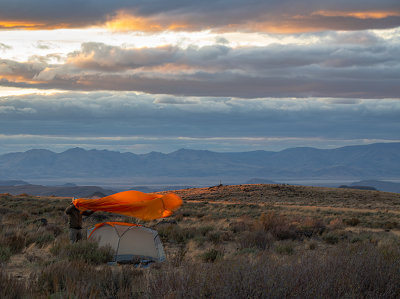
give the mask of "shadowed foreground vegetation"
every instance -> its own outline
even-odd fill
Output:
[[[400,298],[400,240],[398,234],[398,213],[400,195],[373,191],[321,189],[287,186],[263,185],[247,185],[217,188],[176,191],[184,198],[184,206],[170,219],[145,223],[149,227],[157,230],[162,238],[167,256],[166,262],[143,268],[133,264],[117,265],[107,265],[113,256],[110,248],[98,248],[96,243],[85,241],[69,245],[66,218],[63,211],[71,199],[65,198],[0,195],[1,230],[0,237],[0,298]],[[85,220],[85,227],[104,221],[121,221],[134,222],[135,219],[104,213],[96,213]],[[297,206],[313,205],[312,209],[297,208]]]

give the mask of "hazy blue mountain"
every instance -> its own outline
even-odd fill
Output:
[[[20,180],[0,180],[0,186],[10,186],[27,185],[28,183],[28,182]]]
[[[357,180],[371,178],[383,180],[387,179],[400,178],[400,143],[378,143],[369,145],[349,146],[335,149],[293,148],[277,152],[267,151],[258,151],[234,153],[220,153],[204,150],[193,150],[183,149],[167,154],[155,152],[144,154],[123,153],[104,150],[86,150],[79,148],[70,149],[61,153],[55,153],[47,150],[37,149],[24,152],[4,154],[0,156],[0,180],[19,179],[28,180],[32,178],[93,178],[140,177],[216,177],[220,178],[229,177],[242,178],[244,182],[251,178],[260,178],[278,180],[285,178],[300,179],[325,178],[352,179]]]
[[[384,181],[372,180],[364,180],[362,181],[354,182],[350,185],[353,186],[371,186],[377,189],[378,190],[388,192],[400,193],[400,183],[388,182]]]
[[[374,187],[370,186],[358,185],[353,185],[355,186],[351,185],[350,186],[346,185],[342,185],[340,186],[339,187],[339,188],[356,189],[360,190],[364,190],[379,191]]]
[[[108,195],[115,193],[115,191],[95,186],[85,186],[65,187],[49,186],[35,185],[27,184],[29,185],[7,186],[0,186],[0,193],[9,193],[15,195],[17,195],[25,193],[29,195],[40,196],[55,196],[76,197],[74,198],[83,197],[89,197],[97,193],[101,194]]]

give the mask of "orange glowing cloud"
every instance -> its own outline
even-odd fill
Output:
[[[301,33],[312,32],[316,31],[320,29],[310,25],[304,24],[299,24],[291,20],[288,20],[281,23],[273,22],[261,22],[257,23],[237,24],[232,24],[216,31],[224,32],[239,31],[260,32],[264,32],[282,34],[292,34]]]
[[[332,29],[337,30],[354,30],[374,28],[374,24],[381,23],[383,19],[391,17],[400,17],[400,12],[394,11],[354,11],[350,12],[340,11],[333,11],[321,10],[309,14],[295,15],[281,15],[279,18],[271,17],[267,15],[260,21],[254,21],[227,25],[220,28],[217,31],[225,32],[230,31],[241,31],[266,32],[284,34],[291,34],[313,32]],[[337,18],[339,17],[353,19],[345,23],[338,22],[337,20],[330,20],[330,18]],[[358,20],[364,21],[363,25],[356,21]]]
[[[273,11],[254,8],[247,13],[239,14],[232,8],[225,11],[217,12],[211,10],[207,12],[187,9],[175,10],[168,12],[159,10],[150,15],[139,14],[141,10],[134,7],[107,11],[101,14],[87,18],[71,15],[65,16],[61,13],[62,18],[44,16],[39,18],[29,16],[25,19],[19,15],[14,16],[0,15],[0,29],[24,29],[28,30],[74,28],[102,27],[112,32],[126,32],[131,31],[152,32],[175,31],[194,31],[211,30],[215,32],[232,32],[236,31],[249,32],[266,32],[288,34],[292,33],[311,32],[323,30],[354,30],[391,28],[398,27],[400,23],[400,13],[399,9],[391,11],[386,8],[368,11],[360,9],[348,10],[338,8],[330,10],[324,8],[313,12],[312,8],[299,10],[293,9],[290,13],[286,10]]]
[[[70,28],[91,27],[88,25],[81,26],[80,24],[58,23],[38,23],[26,21],[11,20],[3,21],[0,20],[0,29],[13,29],[34,30],[50,30],[61,29]]]
[[[45,26],[45,24],[35,23],[29,23],[21,21],[0,21],[0,28],[11,29],[17,29],[34,30],[39,28]]]
[[[122,32],[127,31],[142,31],[147,32],[168,31],[166,30],[173,31],[184,30],[191,26],[183,24],[165,22],[165,23],[160,20],[157,20],[157,18],[148,18],[137,16],[121,11],[116,14],[117,15],[105,23],[106,28],[112,31],[118,31]]]
[[[313,13],[313,15],[316,15],[328,17],[351,17],[359,19],[382,19],[390,17],[395,17],[400,16],[400,12],[392,11],[355,11],[351,12],[339,11],[329,11],[321,10],[323,11],[318,11]]]
[[[34,84],[39,82],[35,80],[31,80],[29,77],[22,75],[16,75],[10,74],[12,75],[1,75],[0,77],[0,81],[3,80],[5,80],[11,82],[19,83]]]

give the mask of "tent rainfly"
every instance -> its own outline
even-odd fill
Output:
[[[102,223],[99,223],[88,230],[88,240],[96,240],[99,244],[99,246],[104,246],[109,245],[115,251],[115,262],[124,262],[131,261],[135,258],[157,262],[161,262],[165,260],[165,256],[164,249],[157,231],[138,225],[129,223],[117,222],[106,222]]]

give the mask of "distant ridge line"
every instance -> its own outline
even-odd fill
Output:
[[[28,180],[32,178],[95,178],[138,177],[144,178],[165,177],[215,177],[219,179],[236,178],[244,181],[258,177],[273,180],[291,179],[322,178],[354,180],[381,179],[400,179],[400,142],[394,143],[378,143],[366,145],[357,145],[341,147],[333,149],[319,149],[308,147],[301,147],[291,148],[276,152],[263,150],[243,152],[214,152],[206,150],[181,149],[167,154],[153,152],[146,154],[122,153],[115,151],[75,148],[59,153],[41,149],[34,149],[23,152],[11,153],[0,155],[0,180]]]

